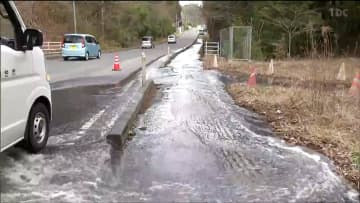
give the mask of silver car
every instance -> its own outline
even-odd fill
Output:
[[[142,39],[141,47],[142,49],[147,48],[155,48],[155,47],[152,36],[144,36]]]
[[[172,43],[176,43],[176,37],[173,33],[172,35],[169,35],[168,38],[168,44]]]

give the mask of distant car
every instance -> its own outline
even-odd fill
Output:
[[[173,35],[169,35],[168,38],[168,44],[172,43],[176,43],[176,36],[172,34]]]
[[[208,31],[204,29],[200,29],[199,31],[199,35],[202,36],[206,36],[207,32]]]
[[[199,35],[202,36],[204,35],[204,30],[200,29],[198,32]]]
[[[101,55],[101,48],[98,42],[95,38],[94,36],[87,34],[65,34],[63,38],[62,47],[62,56],[64,60],[68,60],[71,57],[75,57],[82,58],[86,60],[87,60],[91,57],[95,57],[99,59],[100,59]]]
[[[155,48],[155,44],[154,44],[152,36],[145,36],[142,38],[141,47],[142,49],[147,48]]]

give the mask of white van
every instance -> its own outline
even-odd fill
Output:
[[[43,41],[42,33],[38,30],[26,28],[13,2],[4,1],[0,4],[1,42],[1,152],[22,140],[29,152],[38,152],[45,147],[48,137],[52,110],[51,99],[51,91],[45,67],[45,61],[44,54],[41,48]]]

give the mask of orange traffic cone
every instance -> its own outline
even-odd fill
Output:
[[[252,67],[251,69],[251,73],[249,78],[247,82],[247,86],[250,87],[256,86],[256,71],[255,67]]]
[[[116,54],[114,58],[113,72],[114,71],[120,71],[120,66],[118,54]]]
[[[352,96],[359,97],[360,97],[360,73],[357,73],[354,78],[352,84],[351,88],[350,88],[349,92]]]

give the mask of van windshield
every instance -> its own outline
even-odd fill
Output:
[[[83,42],[83,37],[81,36],[72,35],[68,35],[64,37],[64,43],[79,43]]]
[[[152,39],[148,37],[144,37],[143,36],[142,41],[150,41]]]

